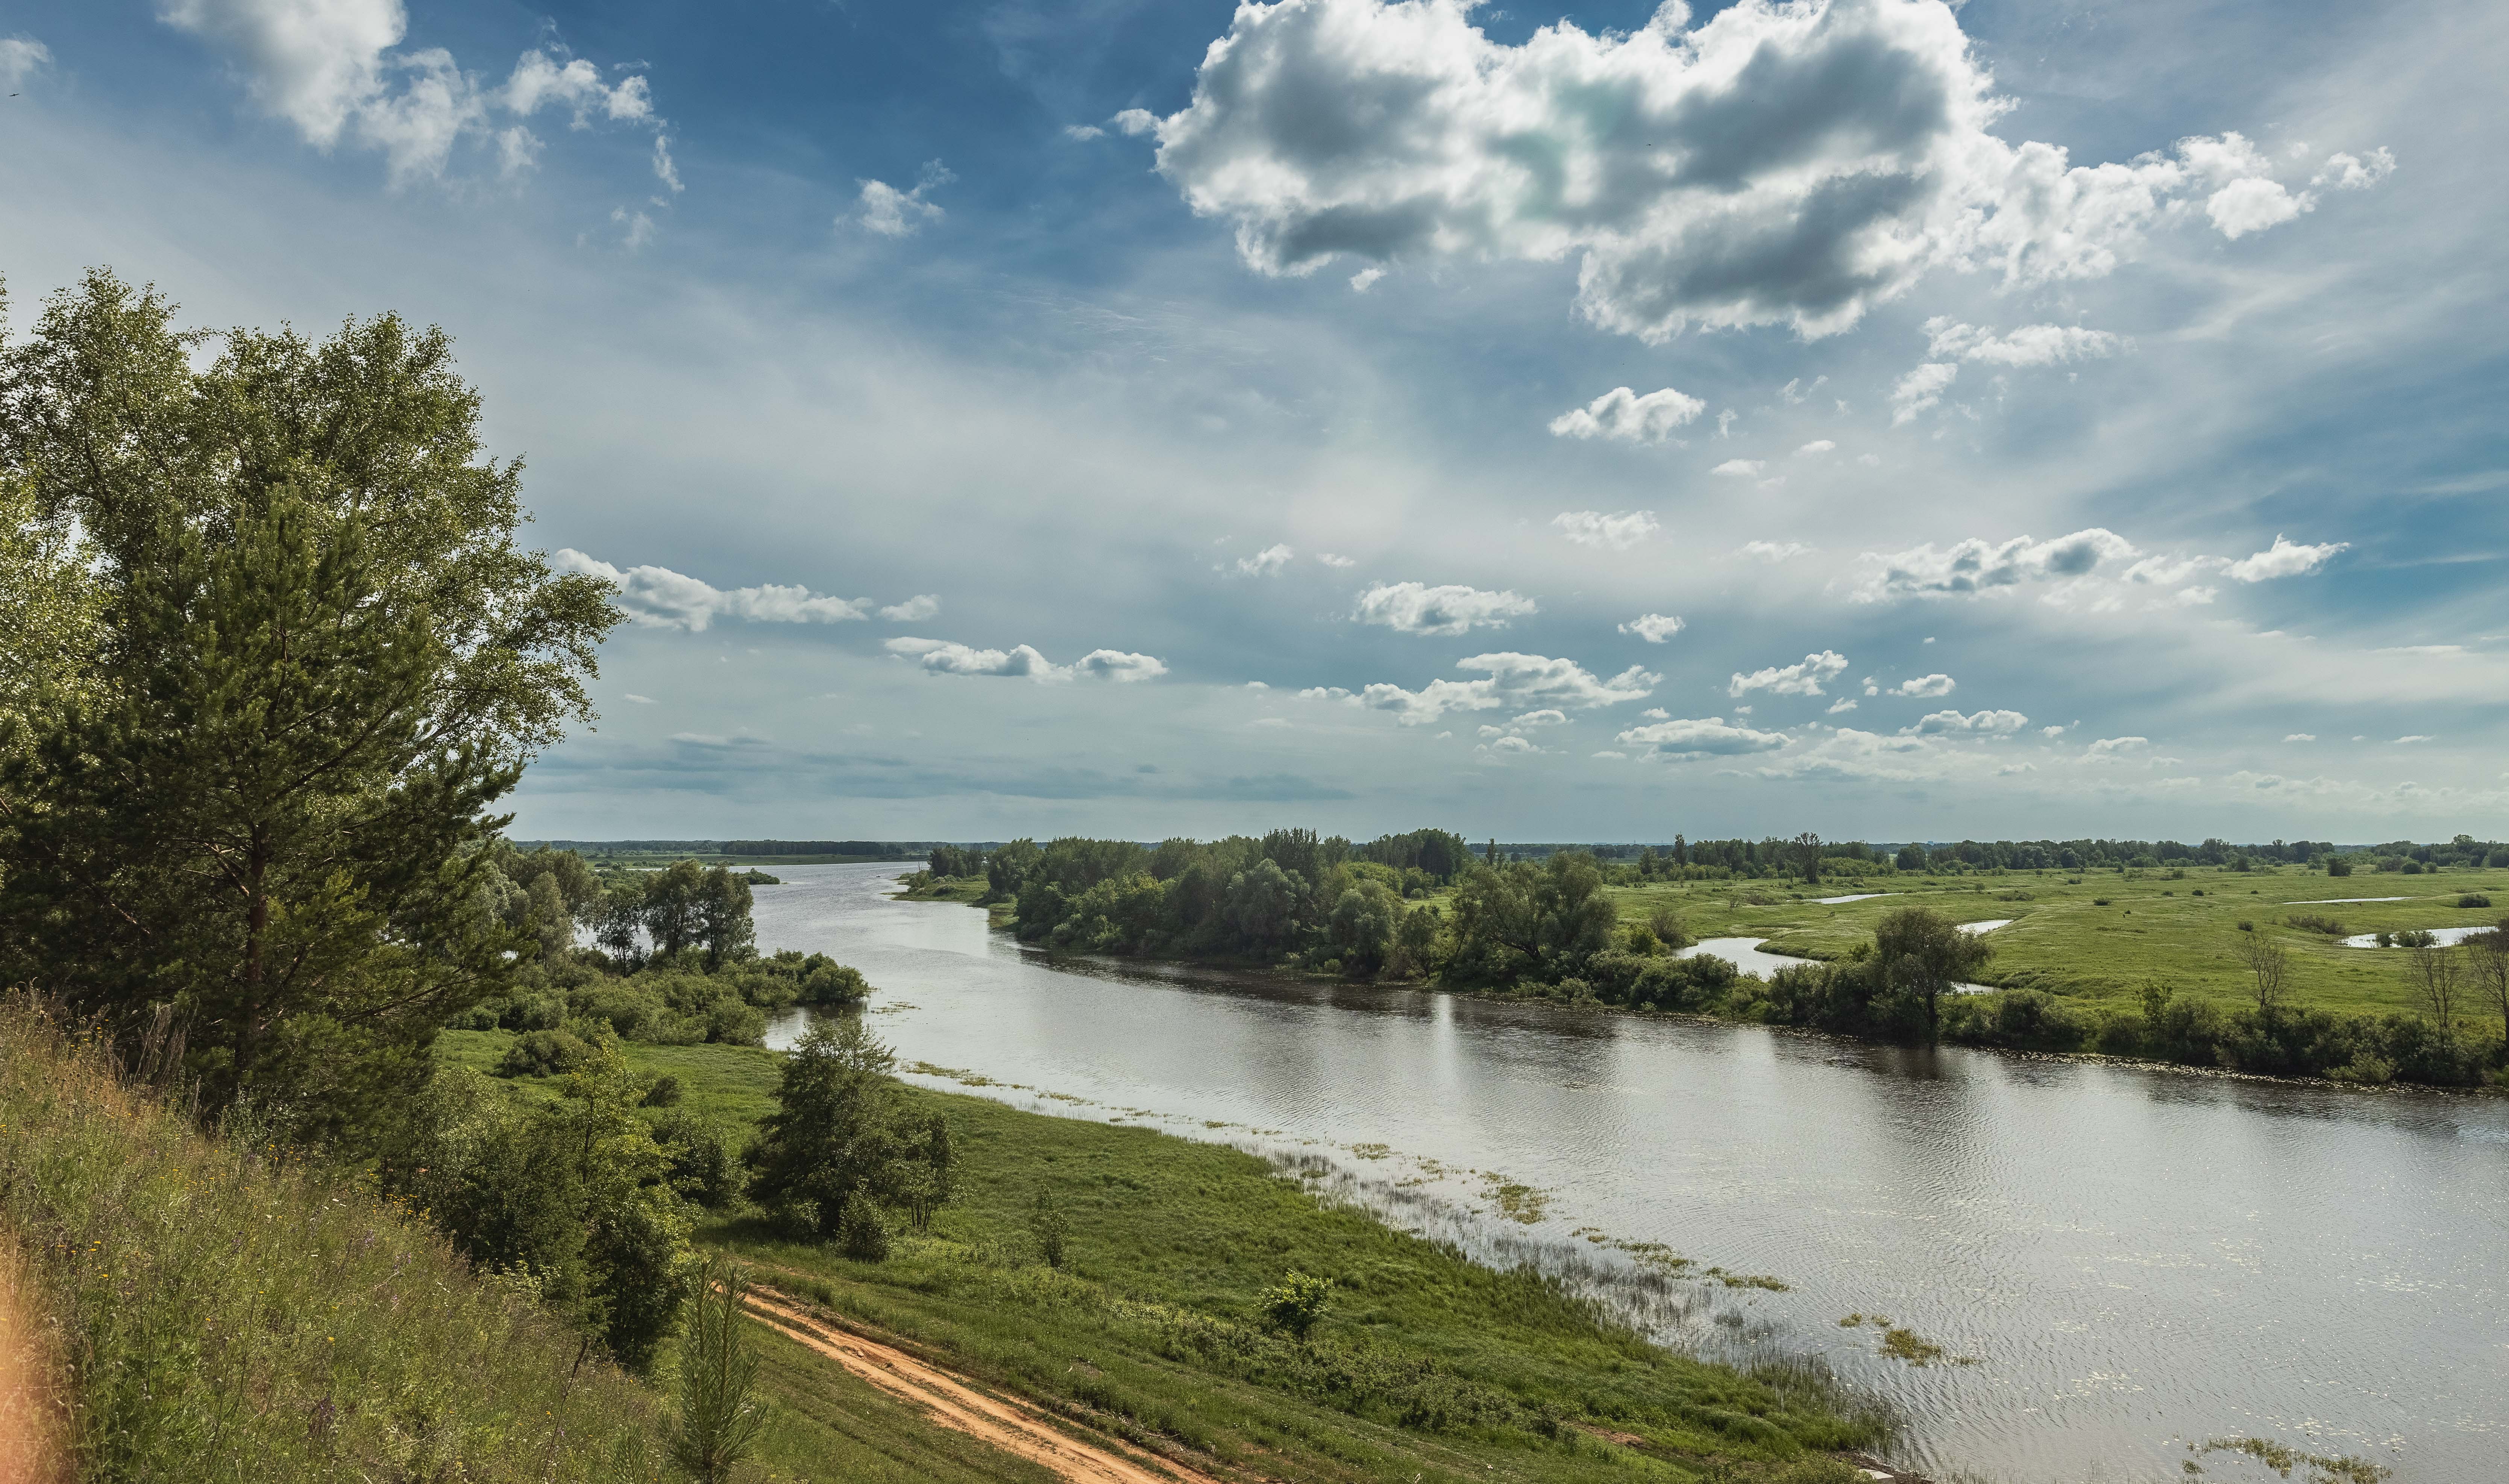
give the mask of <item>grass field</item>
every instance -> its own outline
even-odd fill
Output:
[[[1835,882],[1811,891],[1797,883],[1729,882],[1612,889],[1625,920],[1643,920],[1660,904],[1679,911],[1693,937],[1765,937],[1770,952],[1835,957],[1870,936],[1881,916],[1903,906],[1927,906],[1959,922],[2012,918],[1987,937],[1997,951],[1981,981],[1999,985],[2036,988],[2092,1003],[2134,1004],[2146,983],[2158,980],[2179,993],[2230,1005],[2248,1000],[2250,981],[2235,952],[2242,920],[2289,945],[2298,1003],[2340,1013],[2413,1012],[2402,949],[2348,948],[2327,934],[2285,925],[2295,913],[2337,918],[2349,933],[2491,924],[2509,916],[2509,871],[2473,871],[2424,874],[2362,873],[2340,878],[2290,868],[2244,872],[2198,867],[2178,877],[2164,872],[1881,877],[1872,883]],[[1893,893],[1871,900],[1826,907],[1811,899],[1868,890]],[[2396,902],[2292,906],[2311,899],[2404,897]],[[2495,909],[2459,908],[2458,898],[2489,895]]]
[[[880,1264],[855,1263],[743,1220],[715,1221],[699,1237],[755,1263],[783,1287],[904,1338],[962,1372],[1225,1470],[1316,1481],[1694,1479],[1726,1467],[1737,1481],[1815,1465],[1815,1450],[1869,1445],[1880,1429],[1815,1376],[1747,1377],[1648,1346],[1532,1274],[1492,1272],[1358,1212],[1329,1206],[1260,1160],[1229,1148],[1139,1130],[1032,1114],[971,1096],[912,1090],[917,1107],[947,1111],[963,1158],[962,1199]],[[780,1340],[768,1371],[783,1410],[770,1463],[812,1478],[881,1477],[858,1465],[875,1453],[892,1477],[958,1477],[917,1426]],[[680,1078],[686,1110],[730,1126],[745,1125],[769,1107],[777,1057],[750,1047],[628,1047],[637,1069]],[[1293,1271],[1334,1280],[1333,1307],[1312,1345],[1298,1346],[1260,1325],[1259,1295]],[[1060,1273],[1037,1260],[1029,1216],[1042,1192],[1068,1221],[1070,1257]],[[503,1053],[505,1032],[454,1032],[439,1044],[446,1058],[484,1068]],[[854,1459],[843,1472],[811,1460]]]

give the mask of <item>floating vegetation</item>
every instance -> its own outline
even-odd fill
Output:
[[[1203,1127],[1210,1130],[1218,1130],[1239,1127],[1232,1122],[1221,1120],[1204,1120]]]
[[[1913,1365],[1922,1366],[1945,1358],[1946,1353],[1941,1346],[1927,1340],[1911,1329],[1896,1326],[1885,1329],[1881,1350],[1882,1354],[1901,1359]]]
[[[1389,1157],[1394,1152],[1389,1144],[1375,1142],[1364,1142],[1350,1146],[1351,1153],[1362,1160],[1378,1161]]]
[[[1684,1277],[1694,1262],[1664,1243],[1651,1242],[1619,1242],[1612,1244],[1634,1259],[1640,1267],[1669,1277]]]
[[[2307,1467],[2309,1484],[2378,1484],[2390,1476],[2392,1470],[2369,1461],[2348,1455],[2316,1456],[2258,1437],[2215,1438],[2201,1445],[2189,1444],[2191,1451],[2202,1455],[2224,1452],[2242,1455],[2259,1461],[2287,1480],[2298,1467]],[[2188,1460],[2190,1473],[2202,1471]]]
[[[1524,1225],[1536,1224],[1546,1217],[1550,1193],[1484,1171],[1481,1176],[1487,1187],[1485,1193],[1506,1219]]]
[[[1729,1288],[1755,1288],[1778,1292],[1791,1291],[1789,1284],[1775,1277],[1764,1275],[1733,1274],[1719,1267],[1712,1267],[1705,1272],[1707,1277],[1715,1279]]]

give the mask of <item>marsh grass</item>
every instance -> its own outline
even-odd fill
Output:
[[[335,1173],[245,1136],[207,1138],[161,1092],[121,1077],[103,1056],[22,999],[0,1006],[0,1218],[19,1275],[19,1299],[42,1333],[51,1417],[80,1476],[129,1481],[468,1480],[657,1480],[667,1477],[652,1396],[532,1304],[527,1285],[484,1282],[418,1217]]]

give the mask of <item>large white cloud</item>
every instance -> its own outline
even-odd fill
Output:
[[[1553,435],[1586,438],[1600,436],[1632,442],[1662,442],[1674,430],[1696,420],[1705,409],[1704,401],[1668,387],[1641,396],[1625,385],[1595,398],[1586,406],[1562,414],[1548,425]]]
[[[1636,636],[1651,644],[1664,644],[1682,631],[1685,626],[1684,620],[1678,615],[1670,615],[1649,612],[1618,625],[1619,632]]]
[[[1502,708],[1590,709],[1645,698],[1662,677],[1633,666],[1606,681],[1569,660],[1513,652],[1494,652],[1459,659],[1456,669],[1483,672],[1487,678],[1466,681],[1434,680],[1415,692],[1390,684],[1370,684],[1354,697],[1344,692],[1313,692],[1394,713],[1403,724],[1424,724],[1456,711],[1471,712]]]
[[[1738,756],[1782,749],[1788,741],[1782,734],[1728,724],[1721,716],[1704,719],[1674,719],[1633,727],[1618,733],[1618,740],[1624,744],[1642,747],[1659,756],[1677,757],[1702,756]]]
[[[327,152],[345,137],[383,151],[393,182],[444,175],[454,148],[467,138],[486,139],[492,107],[526,119],[548,102],[571,108],[576,126],[584,128],[595,115],[660,128],[642,75],[605,87],[596,68],[580,58],[558,60],[537,49],[522,55],[506,85],[486,88],[440,47],[393,54],[407,32],[407,17],[400,0],[160,0],[160,19],[203,39],[227,56],[263,111],[292,123],[307,141]],[[527,130],[515,125],[496,140],[507,175],[528,167],[540,145]],[[657,139],[656,174],[676,191],[677,176]]]
[[[2088,575],[2107,563],[2140,555],[2131,542],[2106,528],[2089,528],[2042,543],[2025,536],[1995,544],[1974,537],[1939,550],[1929,542],[1898,553],[1866,553],[1862,559],[1875,569],[1856,591],[1867,602],[1889,597],[1970,594],[2027,583]]]
[[[1848,667],[1847,658],[1833,651],[1823,650],[1806,655],[1802,661],[1780,667],[1768,667],[1749,674],[1735,673],[1729,684],[1729,694],[1736,698],[1762,688],[1780,695],[1790,694],[1812,696],[1822,695],[1822,682],[1834,679]]]
[[[1128,684],[1152,680],[1168,673],[1166,664],[1153,656],[1105,649],[1091,651],[1072,665],[1055,665],[1033,647],[1023,644],[1007,649],[978,649],[959,643],[902,636],[886,641],[884,648],[897,656],[914,660],[929,674],[1030,679],[1041,684],[1061,684],[1083,678]]]
[[[1405,634],[1440,636],[1461,635],[1476,627],[1505,628],[1510,618],[1538,612],[1535,602],[1512,591],[1490,591],[1453,584],[1433,587],[1414,581],[1373,584],[1359,595],[1353,616],[1363,622],[1381,625]]]
[[[716,617],[728,616],[767,622],[838,622],[864,619],[873,601],[817,595],[801,586],[770,584],[728,590],[719,589],[699,579],[656,565],[621,569],[572,549],[561,549],[550,558],[555,569],[602,577],[616,586],[615,602],[639,625],[704,631]]]
[[[1944,0],[1741,0],[1695,28],[1683,0],[1670,0],[1638,31],[1592,34],[1562,20],[1514,46],[1492,42],[1471,23],[1474,0],[1285,0],[1240,4],[1229,32],[1207,50],[1190,106],[1156,123],[1158,167],[1199,213],[1229,219],[1245,261],[1265,274],[1306,274],[1343,252],[1375,261],[1454,256],[1550,261],[1581,253],[1579,308],[1594,324],[1658,341],[1689,325],[1788,324],[1807,337],[1838,331],[1936,267],[1997,272],[2011,285],[2102,276],[2156,222],[2200,208],[2228,236],[2266,226],[2270,162],[2238,135],[2182,140],[2170,155],[2077,167],[2060,146],[2005,143],[1988,130],[2004,110]]]
[[[1948,694],[1956,687],[1957,682],[1947,674],[1935,673],[1927,676],[1908,679],[1891,688],[1890,693],[1903,697],[1935,698]]]

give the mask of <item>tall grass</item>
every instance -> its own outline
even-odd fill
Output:
[[[584,1354],[580,1338],[535,1309],[528,1293],[478,1280],[447,1243],[417,1217],[333,1172],[245,1136],[205,1137],[163,1093],[120,1075],[110,1060],[23,998],[0,1004],[0,1261],[16,1268],[18,1310],[40,1343],[15,1349],[37,1374],[38,1408],[80,1476],[144,1481],[633,1481],[668,1478],[653,1398],[620,1373]]]

